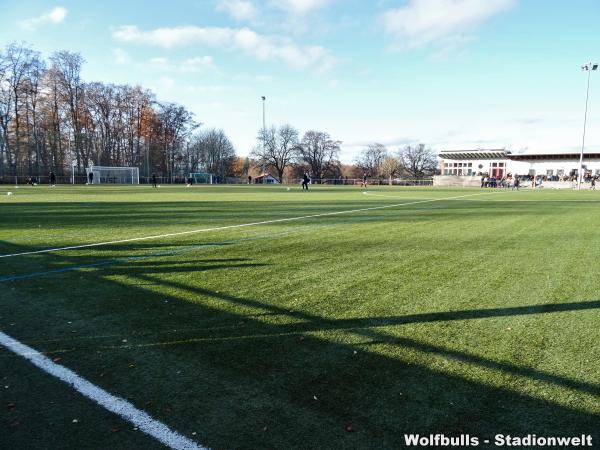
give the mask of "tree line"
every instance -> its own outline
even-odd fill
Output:
[[[368,145],[351,165],[343,165],[339,159],[341,141],[334,139],[325,131],[308,130],[301,137],[297,129],[288,124],[259,130],[256,147],[248,158],[237,158],[234,147],[222,130],[201,128],[191,111],[179,104],[158,101],[153,92],[140,86],[121,85],[84,81],[81,74],[85,61],[79,53],[58,50],[45,59],[37,51],[25,44],[12,43],[0,50],[0,177],[47,175],[51,171],[58,175],[83,174],[90,165],[140,167],[140,176],[148,176],[153,173],[173,180],[185,178],[190,172],[208,172],[224,180],[227,176],[242,177],[270,170],[281,182],[286,178],[300,178],[305,171],[315,179],[349,177],[382,177],[407,176],[418,178],[433,173],[437,164],[435,154],[426,145],[409,146],[393,153],[381,144]]]
[[[231,174],[236,161],[235,149],[223,131],[215,129],[201,130],[193,114],[184,106],[167,102],[159,102],[153,92],[140,86],[120,85],[84,81],[80,73],[85,62],[81,54],[64,51],[54,52],[47,61],[34,49],[24,44],[12,43],[0,50],[0,176],[44,175],[52,171],[59,175],[70,174],[72,170],[81,175],[89,165],[140,167],[140,175],[156,174],[171,178],[180,177],[189,172],[206,171],[224,177]]]
[[[257,139],[258,144],[251,154],[255,165],[271,169],[278,180],[282,182],[286,176],[290,178],[299,178],[307,171],[313,179],[335,179],[343,177],[361,178],[365,175],[370,178],[385,178],[391,183],[393,177],[399,176],[414,178],[420,178],[433,175],[437,169],[437,157],[432,149],[423,144],[409,145],[394,152],[382,144],[374,143],[365,147],[355,159],[352,166],[344,166],[339,160],[339,156],[341,141],[333,139],[327,132],[311,130],[305,132],[301,139],[297,129],[287,123],[279,127],[272,127],[259,130]]]
[[[436,153],[429,147],[422,143],[413,145],[408,145],[395,151],[390,151],[384,144],[374,143],[365,148],[358,156],[355,161],[356,166],[365,173],[373,177],[386,178],[391,183],[393,177],[405,177],[417,179],[433,175],[437,172],[438,162]]]

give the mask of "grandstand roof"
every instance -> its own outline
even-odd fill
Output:
[[[464,150],[444,150],[440,152],[438,156],[443,159],[464,160],[506,159],[519,161],[538,160],[576,160],[580,158],[580,152],[576,151],[566,152],[568,151],[554,152],[525,152],[513,153],[504,149],[466,149]],[[600,153],[595,152],[584,153],[584,159],[600,159]]]
[[[439,155],[440,158],[449,159],[463,160],[472,159],[504,159],[507,157],[507,153],[505,149],[466,149],[464,150],[443,150]]]

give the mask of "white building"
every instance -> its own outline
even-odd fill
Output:
[[[537,152],[513,152],[502,149],[475,149],[473,150],[444,150],[439,154],[441,174],[448,176],[480,176],[485,175],[499,179],[509,174],[514,175],[544,176],[550,180],[557,181],[570,177],[576,177],[579,169],[580,152],[545,153]],[[584,153],[583,161],[586,177],[593,176],[600,176],[600,153]]]
[[[263,173],[253,178],[253,183],[258,184],[279,184],[279,181],[269,173]]]

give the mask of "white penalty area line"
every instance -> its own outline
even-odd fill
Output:
[[[111,412],[131,423],[140,430],[172,449],[181,450],[208,450],[208,449],[172,430],[166,425],[140,410],[122,398],[113,395],[83,378],[71,370],[54,362],[34,349],[20,342],[0,331],[0,345],[29,361],[42,370],[67,384],[84,396]]]
[[[0,255],[0,259],[5,258],[37,254],[80,249],[142,241],[167,238],[215,231],[235,229],[263,225],[296,221],[315,218],[347,214],[386,209],[425,203],[460,199],[475,196],[497,194],[500,192],[487,192],[485,193],[480,193],[449,197],[422,200],[386,205],[323,213],[278,219],[224,226],[192,230],[148,236],[124,239],[109,241],[53,248],[9,254]],[[368,195],[372,195],[371,194],[364,192]]]

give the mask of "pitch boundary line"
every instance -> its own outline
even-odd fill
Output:
[[[242,228],[270,224],[296,221],[313,218],[323,217],[361,212],[387,209],[417,204],[448,200],[452,200],[475,196],[484,195],[498,194],[498,192],[480,193],[449,197],[422,200],[386,205],[323,213],[278,219],[215,227],[192,230],[148,236],[85,244],[53,248],[17,253],[0,255],[0,259],[21,256],[87,248],[134,242],[157,239],[195,234],[207,232]]]
[[[148,414],[122,398],[113,395],[90,382],[64,366],[57,364],[39,352],[0,331],[0,345],[29,361],[40,369],[67,384],[81,394],[107,410],[119,416],[123,419],[131,423],[140,430],[172,449],[181,450],[209,450],[171,429],[163,423],[153,418]]]
[[[389,195],[379,194],[373,192],[363,191],[363,194],[369,196],[387,198],[391,198],[396,199],[403,198],[400,196],[393,196]],[[480,195],[485,194],[483,193],[479,193],[481,194],[470,194],[473,195]],[[491,193],[484,193],[486,194],[490,194]]]

